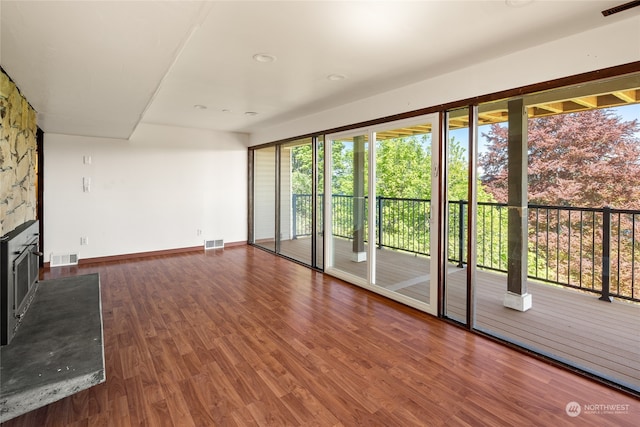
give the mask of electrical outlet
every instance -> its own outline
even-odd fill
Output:
[[[81,237],[80,240],[80,245],[88,245],[88,237]]]
[[[202,235],[202,231],[201,229],[197,229],[197,236],[201,236]]]

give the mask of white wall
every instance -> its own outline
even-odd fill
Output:
[[[625,20],[496,59],[361,100],[336,108],[261,130],[251,135],[250,145],[256,145],[334,128],[483,95],[578,74],[633,62],[640,60],[640,15]]]
[[[188,247],[202,245],[204,239],[223,239],[227,242],[247,241],[247,135],[240,134],[141,124],[130,140],[109,139],[45,133],[44,150],[44,208],[44,242],[45,262],[51,254],[79,253],[80,259]],[[82,192],[83,177],[91,178],[91,192]],[[84,164],[83,156],[91,156],[91,164]],[[81,236],[88,239],[88,245],[81,245]]]

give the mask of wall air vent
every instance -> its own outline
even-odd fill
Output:
[[[204,243],[204,248],[205,250],[214,249],[224,248],[224,243],[223,239],[217,239],[215,240],[205,240]]]
[[[54,267],[74,265],[78,265],[78,254],[51,254],[50,259],[50,267]]]

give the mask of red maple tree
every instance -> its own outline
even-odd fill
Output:
[[[640,210],[640,120],[625,121],[612,110],[592,110],[530,119],[528,123],[528,205],[546,205],[558,208],[532,208],[529,212],[529,250],[543,272],[534,274],[540,278],[596,291],[602,288],[602,258],[611,260],[611,282],[612,292],[621,296],[637,298],[639,293],[634,278],[640,276],[640,213],[620,210]],[[480,157],[480,165],[483,171],[481,178],[486,190],[500,202],[506,202],[508,189],[507,174],[507,150],[508,128],[495,123],[484,136],[488,142],[488,151]],[[609,216],[611,222],[610,253],[603,253],[603,225],[605,212],[601,208],[607,206],[615,209]],[[566,207],[592,208],[575,210]]]
[[[598,208],[609,206],[622,209],[640,209],[640,139],[637,135],[640,130],[640,121],[625,121],[612,110],[605,109],[563,114],[530,119],[528,125],[528,199],[530,204],[539,204]],[[488,191],[501,203],[507,200],[507,128],[495,123],[483,136],[487,141],[488,151],[479,158],[483,171],[482,181]]]

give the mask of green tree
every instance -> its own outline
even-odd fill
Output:
[[[429,134],[377,141],[376,172],[376,195],[383,197],[408,198],[431,199],[431,139]]]
[[[291,148],[291,172],[292,190],[293,194],[311,194],[312,190],[312,170],[313,166],[312,157],[312,146],[309,144],[306,144],[297,146]]]
[[[352,155],[352,144],[348,142],[338,141],[334,141],[332,145],[332,192],[335,194],[351,194],[353,184]],[[308,144],[296,146],[291,149],[291,160],[292,190],[293,194],[311,194],[312,188],[312,146]],[[324,163],[324,157],[323,144],[321,143],[318,148],[318,161],[320,168],[318,174],[319,188],[323,189],[323,174],[322,167]]]
[[[453,137],[450,140],[448,148],[447,174],[448,178],[447,189],[447,197],[449,201],[468,200],[468,173],[469,167],[468,162],[467,149],[458,141]],[[487,190],[478,177],[476,184],[477,194],[477,200],[480,202],[495,202],[494,198]]]
[[[332,166],[332,183],[332,194],[349,195],[353,195],[353,142],[349,141],[332,141],[332,148],[331,156]]]
[[[424,134],[376,141],[376,196],[385,198],[383,204],[383,243],[411,250],[427,254],[429,246],[429,226],[431,190],[431,134]],[[466,200],[468,192],[468,159],[465,148],[455,138],[451,138],[448,148],[448,175],[447,198],[454,201]],[[353,182],[353,141],[333,141],[332,148],[332,192],[335,196],[342,195],[352,196]],[[292,148],[292,182],[294,194],[311,194],[312,150],[309,144]],[[338,198],[333,201],[341,205],[340,209],[336,206],[334,221],[335,229],[350,230],[352,218],[348,210],[343,206],[346,201],[342,198]],[[451,254],[456,253],[458,226],[459,204],[450,206],[450,216]],[[478,200],[489,201],[493,198],[478,184]],[[309,206],[301,203],[297,208],[305,211],[299,215],[310,215]],[[323,154],[319,149],[319,157],[321,162]],[[368,169],[365,161],[365,177]],[[412,202],[405,199],[417,199]],[[493,218],[494,223],[500,219]]]

